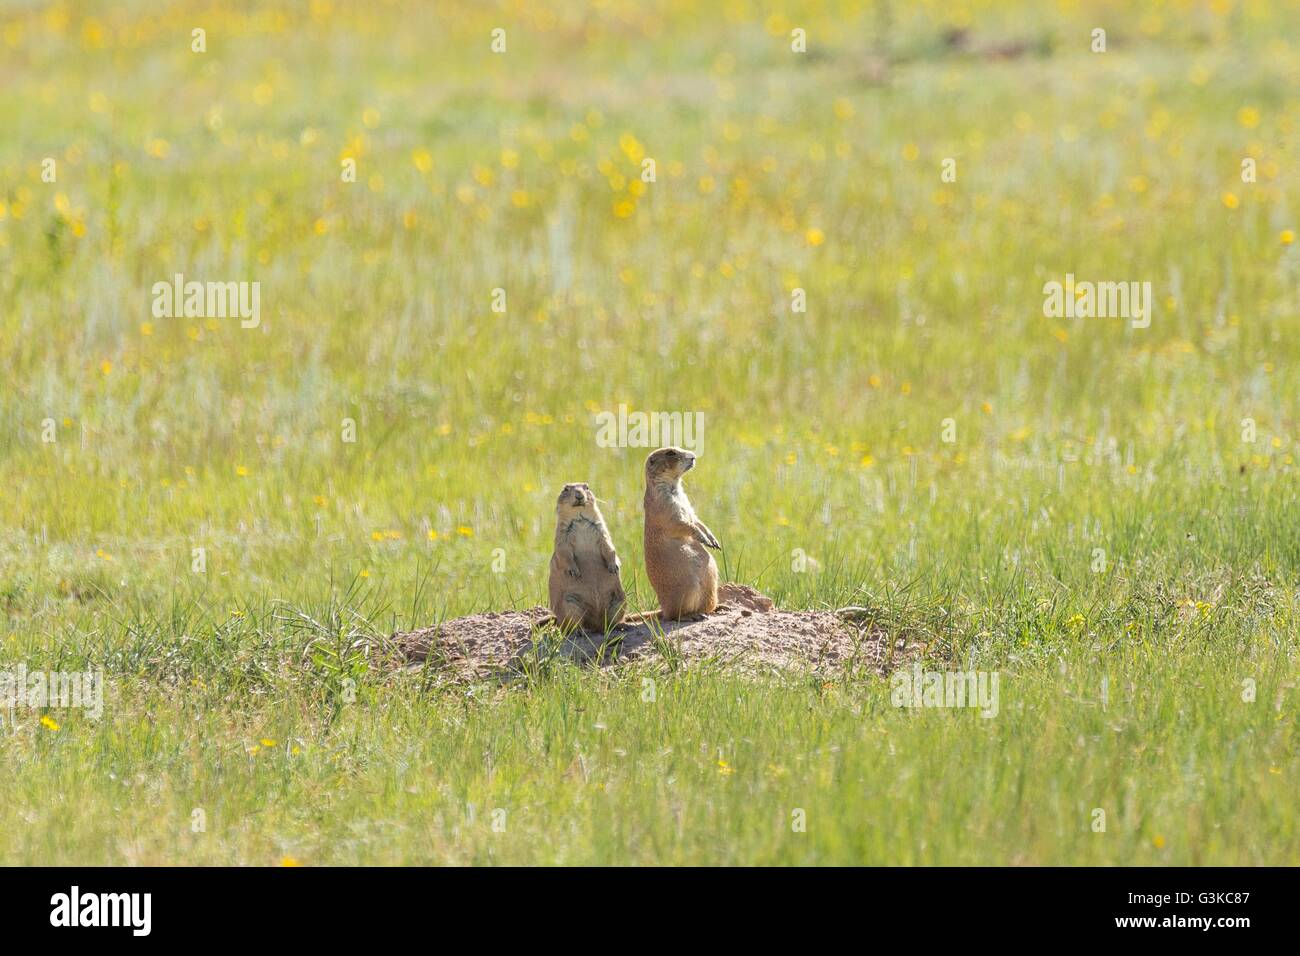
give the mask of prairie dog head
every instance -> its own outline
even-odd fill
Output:
[[[696,457],[694,453],[675,447],[665,447],[652,452],[646,460],[645,467],[647,486],[662,485],[676,485],[684,474],[695,466]]]
[[[574,517],[581,514],[591,517],[597,514],[596,499],[586,483],[569,483],[564,486],[557,500],[557,516],[562,519]]]

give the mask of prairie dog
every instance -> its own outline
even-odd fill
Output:
[[[697,517],[681,484],[681,477],[695,465],[696,454],[675,447],[665,447],[650,453],[645,464],[646,488],[644,502],[644,546],[647,575],[660,603],[661,614],[664,619],[677,619],[711,613],[718,606],[718,569],[708,548],[721,549],[715,536]]]
[[[571,483],[565,485],[557,500],[557,522],[553,555],[550,563],[549,592],[550,609],[558,626],[564,629],[578,627],[592,631],[605,632],[623,619],[626,597],[619,576],[620,566],[612,540],[592,493],[586,483]]]

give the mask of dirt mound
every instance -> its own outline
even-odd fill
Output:
[[[655,615],[623,623],[607,636],[578,631],[566,636],[557,631],[546,608],[480,614],[449,620],[437,626],[393,635],[387,647],[399,663],[435,669],[450,680],[472,680],[517,675],[532,663],[558,656],[603,667],[674,659],[687,666],[708,661],[749,673],[800,671],[828,677],[847,671],[884,676],[918,651],[901,640],[892,641],[879,627],[854,623],[853,615],[827,611],[788,611],[776,609],[772,600],[746,585],[727,584],[720,587],[720,606],[714,613],[695,621],[663,622]]]

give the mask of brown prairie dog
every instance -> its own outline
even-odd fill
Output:
[[[709,529],[698,519],[681,484],[682,476],[695,465],[696,454],[675,447],[657,449],[647,457],[645,468],[646,476],[644,542],[647,576],[658,597],[663,618],[671,620],[711,613],[718,606],[718,569],[708,548],[720,549],[721,545]]]
[[[564,486],[557,501],[557,522],[553,555],[550,565],[549,590],[550,609],[558,625],[565,629],[576,628],[603,633],[623,620],[626,597],[619,576],[620,566],[612,540],[593,495],[586,483],[572,483]]]

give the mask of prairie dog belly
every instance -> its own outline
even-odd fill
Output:
[[[570,537],[572,547],[576,555],[580,571],[583,575],[599,573],[608,574],[601,548],[605,536],[600,528],[588,522],[574,524]]]

